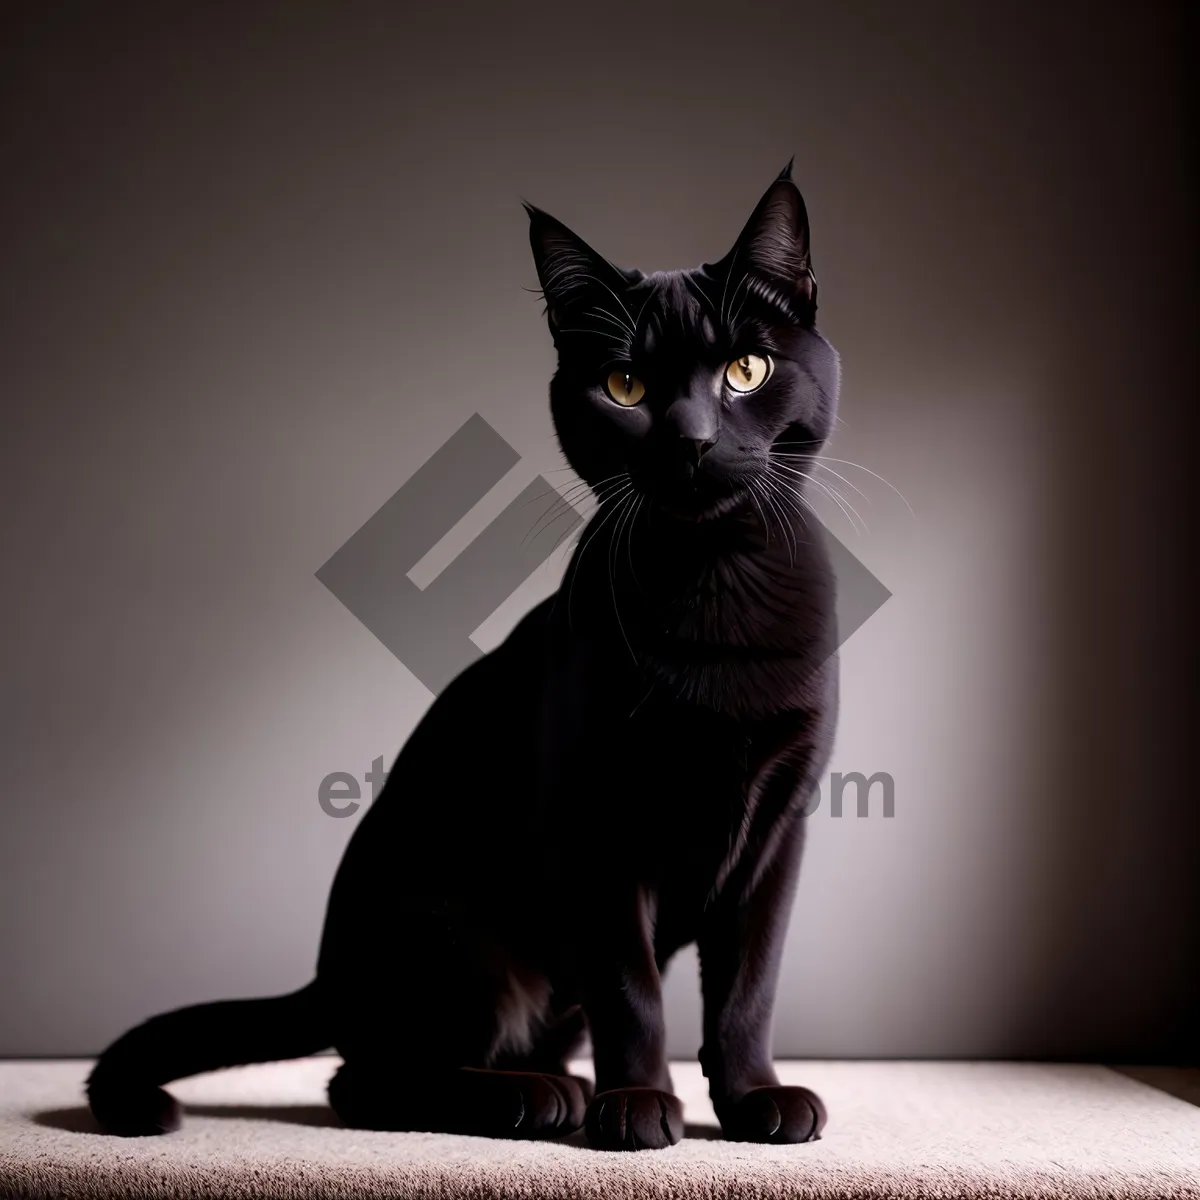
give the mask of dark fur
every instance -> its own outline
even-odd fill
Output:
[[[837,709],[833,585],[821,542],[770,464],[785,443],[818,450],[833,426],[838,358],[813,327],[817,291],[809,260],[807,216],[788,169],[767,191],[731,253],[695,270],[651,275],[617,270],[551,217],[530,207],[530,235],[560,363],[550,388],[554,424],[569,462],[602,500],[573,555],[560,592],[527,615],[504,643],[454,679],[421,721],[352,838],[333,885],[315,982],[289,997],[198,1006],[150,1019],[105,1050],[88,1083],[93,1112],[112,1133],[145,1134],[175,1127],[180,1110],[161,1084],[202,1070],[336,1049],[345,1058],[330,1087],[331,1104],[348,1124],[382,1129],[459,1131],[507,1137],[555,1136],[583,1126],[596,1147],[654,1148],[678,1141],[683,1124],[666,1065],[660,973],[676,949],[696,941],[702,962],[704,1040],[700,1056],[726,1137],[778,1143],[813,1139],[825,1121],[820,1102],[808,1089],[780,1086],[771,1062],[770,1027],[780,956],[801,857],[804,805],[827,761]],[[776,369],[759,392],[737,397],[723,384],[725,364],[749,351],[770,353]],[[638,407],[617,406],[601,384],[614,363],[630,364],[647,389]],[[564,1065],[589,1032],[595,1057],[595,1092]]]

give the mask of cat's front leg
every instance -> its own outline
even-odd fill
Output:
[[[589,1142],[598,1149],[659,1149],[677,1143],[683,1134],[683,1106],[674,1095],[667,1065],[660,976],[655,960],[652,941],[653,899],[643,888],[632,886],[607,888],[585,906],[586,920],[580,932],[584,1001],[594,1052],[596,1093],[586,1112],[585,1126]]]
[[[803,818],[796,818],[750,890],[731,887],[706,911],[699,942],[704,1010],[704,1042],[700,1056],[714,1108],[726,1138],[741,1141],[791,1143],[816,1140],[825,1124],[826,1114],[820,1098],[808,1088],[781,1085],[773,1065],[771,1049],[771,1024],[783,945],[798,873],[803,836]]]

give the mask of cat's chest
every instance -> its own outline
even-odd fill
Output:
[[[552,785],[554,807],[576,834],[629,850],[634,846],[652,859],[667,851],[711,857],[712,848],[727,845],[729,830],[739,822],[747,787],[749,739],[742,725],[719,714],[680,703],[658,691],[650,695],[630,688],[594,691],[570,719],[557,725],[556,765]]]

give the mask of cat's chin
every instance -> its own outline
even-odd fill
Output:
[[[712,498],[689,497],[684,499],[666,497],[660,498],[657,502],[659,509],[673,520],[695,524],[714,521],[741,513],[750,501],[750,493],[743,489],[737,489],[728,495]]]

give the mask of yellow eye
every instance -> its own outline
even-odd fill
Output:
[[[767,357],[751,354],[740,357],[727,365],[725,376],[727,383],[735,392],[746,393],[754,391],[766,381],[772,370],[771,360]]]
[[[619,370],[613,372],[608,376],[605,384],[608,395],[617,403],[623,406],[630,407],[637,405],[644,396],[645,388],[641,381],[628,373]]]

